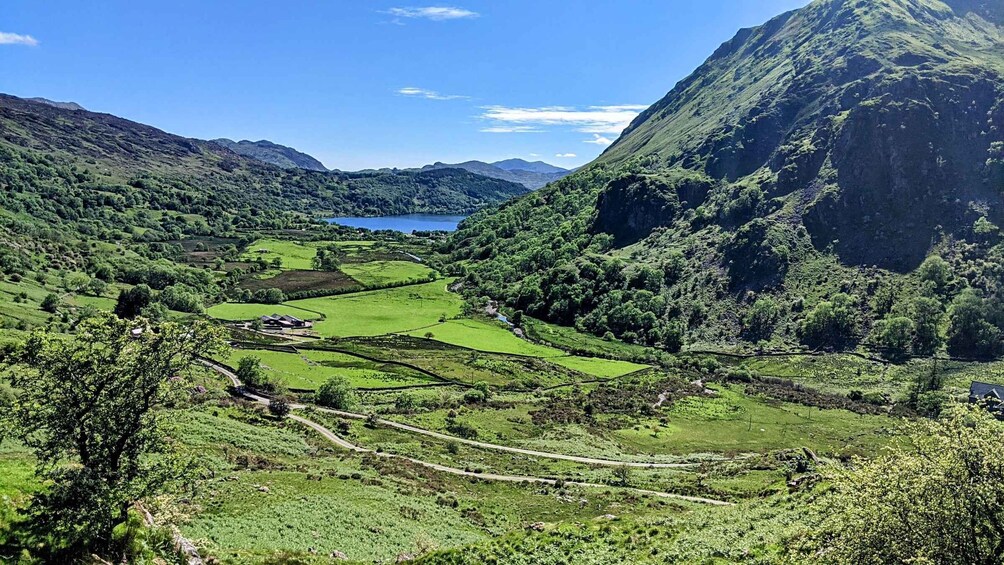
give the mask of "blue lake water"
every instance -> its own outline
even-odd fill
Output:
[[[345,217],[327,218],[328,222],[350,227],[363,228],[371,230],[391,230],[406,233],[411,233],[415,231],[456,231],[458,224],[467,216],[457,215],[410,214],[406,215],[375,217]]]

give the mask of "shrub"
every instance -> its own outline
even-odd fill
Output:
[[[355,403],[355,393],[348,381],[344,377],[338,376],[334,376],[321,385],[314,397],[316,403],[331,408],[339,410],[349,410]]]

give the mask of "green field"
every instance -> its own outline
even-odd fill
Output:
[[[482,351],[545,358],[558,357],[566,354],[562,351],[551,347],[535,344],[517,337],[500,323],[466,319],[464,320],[452,320],[429,327],[405,333],[417,337],[427,337],[426,333],[432,333],[432,339],[453,345]]]
[[[288,315],[307,320],[315,320],[321,317],[319,313],[306,310],[288,304],[276,305],[245,303],[223,303],[210,308],[206,311],[211,317],[226,321],[246,321],[273,314]]]
[[[574,356],[548,358],[549,361],[583,373],[603,378],[613,378],[618,377],[641,370],[648,366],[630,362],[597,358],[590,358]]]
[[[364,292],[340,296],[292,301],[286,305],[323,313],[326,318],[315,325],[316,332],[325,337],[373,336],[393,333],[402,333],[437,324],[441,318],[450,318],[461,314],[462,298],[445,290],[450,281],[442,280],[420,285]]]
[[[247,252],[241,257],[249,262],[261,258],[271,263],[276,257],[282,259],[282,268],[288,270],[313,270],[313,259],[316,255],[316,248],[292,241],[264,238],[256,241],[249,245]]]
[[[433,275],[434,271],[426,266],[417,263],[406,261],[372,261],[364,263],[343,263],[339,268],[343,272],[365,286],[370,287],[376,287],[407,282],[427,280],[429,276]]]
[[[420,373],[397,367],[383,365],[336,352],[315,350],[301,350],[297,353],[285,353],[266,349],[256,350],[247,350],[242,349],[233,351],[229,362],[235,366],[244,357],[258,357],[269,375],[291,388],[313,390],[334,376],[345,377],[353,387],[374,389],[424,384],[438,381]]]

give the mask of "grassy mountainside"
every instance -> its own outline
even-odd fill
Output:
[[[111,115],[71,110],[0,95],[0,183],[4,188],[1,204],[6,214],[45,220],[49,225],[68,222],[78,227],[93,220],[95,230],[131,224],[124,218],[146,209],[164,217],[183,214],[218,231],[234,226],[264,227],[288,221],[286,212],[376,215],[417,212],[465,213],[527,191],[522,185],[480,177],[464,171],[347,173],[284,169],[255,161],[211,142],[185,138]]]
[[[531,313],[602,334],[608,331],[640,342],[675,347],[684,339],[691,343],[775,340],[819,347],[845,347],[862,343],[927,354],[947,339],[951,353],[998,355],[1002,328],[999,226],[1004,219],[1004,103],[1003,10],[998,3],[961,0],[818,0],[803,9],[785,14],[759,27],[741,31],[689,77],[641,115],[594,164],[547,189],[470,219],[451,241],[456,258],[469,260],[470,281],[487,292]]]
[[[229,139],[221,138],[212,141],[237,153],[253,159],[284,168],[299,168],[317,171],[327,171],[326,167],[319,161],[313,157],[289,147],[281,145],[265,140],[254,141],[244,140],[238,142]]]

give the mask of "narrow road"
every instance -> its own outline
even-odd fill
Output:
[[[561,460],[591,465],[651,469],[682,469],[698,467],[699,463],[666,463],[622,461],[569,455],[519,448],[477,441],[458,437],[385,419],[377,419],[378,424],[387,427],[425,436],[458,443],[484,449],[511,453],[556,460]],[[318,411],[332,414],[347,419],[365,420],[367,415],[319,407],[313,407]],[[226,376],[233,382],[235,387],[239,387],[239,381],[234,373],[217,364],[203,361],[207,366]],[[267,404],[267,399],[244,392],[245,395]],[[296,409],[306,408],[301,405],[294,405]]]
[[[387,458],[404,460],[437,471],[460,476],[479,478],[485,480],[517,483],[558,484],[558,480],[539,477],[508,475],[489,473],[477,473],[429,462],[383,452],[378,452],[352,444],[320,424],[297,415],[290,415],[289,418],[316,431],[323,437],[337,446],[358,453],[365,453]],[[611,485],[576,481],[561,481],[566,485],[571,485],[587,488],[617,488],[639,494],[719,506],[732,506],[731,502],[629,487],[615,487]],[[241,395],[267,406],[270,399],[245,391],[238,377],[233,372],[218,364],[208,360],[201,360],[202,364],[228,378]],[[453,440],[459,439],[418,428],[406,427]],[[290,404],[291,410],[301,410],[308,407],[301,404]],[[559,454],[541,455],[552,458],[565,458],[574,456],[563,456]],[[505,446],[493,446],[486,449],[501,448],[505,452],[516,448],[505,448]],[[324,409],[324,411],[338,415],[351,414]],[[380,419],[380,424],[391,425],[396,423]],[[365,418],[365,416],[352,414],[344,417]],[[527,454],[539,453],[527,450],[516,451]],[[634,464],[643,467],[650,467],[650,464]],[[589,461],[587,458],[570,459],[576,461],[582,460]],[[482,444],[486,447],[494,444]],[[618,466],[626,464],[617,462]]]

